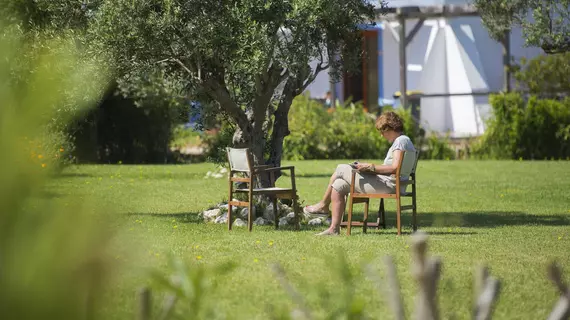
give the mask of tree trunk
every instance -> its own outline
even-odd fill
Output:
[[[288,123],[288,115],[293,99],[293,94],[286,94],[282,101],[280,103],[275,113],[275,117],[270,145],[270,156],[266,164],[277,167],[281,166],[281,161],[283,153],[283,146],[284,138],[290,134]],[[277,179],[281,176],[282,172],[275,172],[275,179]]]

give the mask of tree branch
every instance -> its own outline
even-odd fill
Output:
[[[309,76],[308,76],[304,82],[300,83],[296,91],[295,90],[295,95],[301,94],[301,93],[305,91],[308,86],[312,83],[320,72],[328,68],[330,64],[325,64],[324,66],[322,62],[320,62],[315,69],[315,71]]]
[[[171,58],[171,60],[175,62],[181,66],[188,74],[192,75],[193,79],[195,77],[194,73],[183,63],[180,60],[176,58]]]
[[[230,115],[239,127],[243,132],[249,132],[251,127],[246,114],[235,102],[231,97],[228,90],[226,86],[219,83],[219,82],[212,79],[207,79],[202,82],[203,87],[206,89],[206,93],[210,95],[212,99],[213,99],[219,103],[221,108],[229,115]]]

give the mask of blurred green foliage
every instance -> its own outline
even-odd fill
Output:
[[[384,159],[391,144],[381,136],[374,126],[377,115],[366,112],[361,103],[353,103],[349,101],[332,109],[325,109],[322,104],[306,95],[299,95],[293,102],[289,115],[289,126],[290,134],[285,138],[283,158],[287,160],[340,159]],[[426,136],[425,130],[416,124],[409,109],[384,107],[384,111],[392,110],[399,114],[404,123],[404,133],[411,138],[416,148],[421,150],[420,159],[453,159],[456,155],[449,145],[448,138],[440,138],[434,135]],[[226,121],[220,118],[221,129],[218,135],[210,136],[205,139],[209,152],[209,157],[212,161],[222,164],[227,161],[224,148],[230,144],[235,129]]]
[[[57,157],[40,148],[53,145],[60,150],[60,143],[54,143],[58,133],[52,135],[50,130],[71,120],[73,112],[64,108],[71,103],[79,110],[90,107],[97,99],[106,82],[95,83],[97,66],[79,61],[74,40],[64,35],[35,38],[36,43],[30,44],[15,25],[0,24],[0,138],[0,308],[4,319],[65,319],[94,318],[98,293],[105,280],[108,268],[105,245],[110,236],[104,231],[100,215],[97,219],[87,200],[81,203],[68,204],[68,199],[44,188],[46,181],[53,177],[61,160],[58,149]]]
[[[566,97],[570,95],[570,78],[566,75],[570,74],[570,52],[550,55],[540,55],[531,59],[521,58],[520,64],[514,65],[512,70],[517,86],[517,91],[527,92],[541,98],[548,98],[553,99],[562,97]]]
[[[488,122],[485,133],[473,148],[475,155],[482,158],[503,159],[534,159],[538,160],[549,159],[565,159],[570,156],[570,97],[563,100],[541,99],[533,96],[526,101],[519,93],[511,93],[491,96],[490,102],[493,110],[493,116]]]

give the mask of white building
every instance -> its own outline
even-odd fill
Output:
[[[473,92],[497,92],[503,89],[504,76],[502,44],[490,38],[478,15],[469,17],[435,18],[425,20],[407,47],[407,89],[428,94],[467,94],[444,97],[421,97],[421,124],[430,131],[440,134],[448,133],[453,137],[481,136],[485,128],[484,121],[491,113],[487,95],[469,95]],[[345,77],[340,83],[334,84],[338,100],[343,101],[350,95],[356,100],[363,100],[370,109],[378,105],[399,105],[399,100],[392,97],[395,92],[400,91],[399,30],[400,26],[396,20],[388,22],[377,20],[378,25],[365,31],[366,47],[371,56],[363,65],[363,74],[350,78]],[[516,28],[511,32],[510,43],[510,54],[517,60],[522,57],[531,58],[543,53],[540,48],[525,48],[520,28]],[[469,4],[468,0],[393,0],[388,2],[389,7],[457,5]],[[332,88],[327,73],[323,72],[307,89],[314,98],[321,98]],[[414,28],[419,19],[411,19],[406,22],[407,34]]]

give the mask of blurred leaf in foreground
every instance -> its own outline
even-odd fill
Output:
[[[32,55],[25,51],[27,45],[16,25],[3,25],[0,21],[0,308],[4,319],[69,319],[94,318],[96,297],[107,272],[106,243],[109,237],[102,224],[102,220],[85,200],[77,201],[55,196],[44,184],[54,175],[55,160],[42,154],[31,156],[26,141],[37,141],[43,139],[45,123],[52,120],[63,103],[69,103],[69,93],[82,91],[81,98],[74,102],[80,109],[94,104],[105,87],[105,82],[94,84],[90,73],[98,69],[94,65],[78,63],[77,49],[72,38],[55,36],[36,46],[39,50]]]

